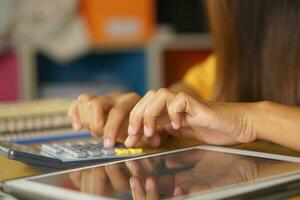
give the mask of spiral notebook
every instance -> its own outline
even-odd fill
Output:
[[[67,117],[67,113],[72,101],[68,99],[54,99],[50,100],[42,100],[9,104],[0,104],[0,140],[5,141],[16,143],[29,144],[29,143],[46,141],[52,139],[65,139],[74,137],[78,137],[80,135],[90,135],[87,133],[74,133],[71,128],[71,123]]]

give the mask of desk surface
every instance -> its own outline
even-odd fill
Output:
[[[17,161],[10,160],[4,157],[0,156],[0,181],[2,181],[10,179],[20,178],[20,177],[36,175],[40,174],[41,172],[29,166]],[[273,153],[285,155],[298,156],[300,157],[300,153],[298,153],[289,149],[272,144],[264,142],[253,142],[253,143],[238,145],[239,146],[234,146],[234,148],[258,151],[269,153]],[[166,150],[170,150],[176,148],[180,148],[199,144],[199,142],[188,140],[180,140],[173,139],[159,149],[163,151]],[[299,197],[292,198],[289,200],[300,200],[300,195]]]

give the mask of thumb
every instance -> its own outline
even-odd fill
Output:
[[[178,129],[183,126],[182,125],[183,121],[184,121],[188,124],[194,126],[208,127],[210,123],[212,116],[212,111],[208,104],[209,103],[207,103],[203,101],[198,101],[192,97],[184,93],[178,93],[175,98],[169,105],[167,110],[173,129]]]

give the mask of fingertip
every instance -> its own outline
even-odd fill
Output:
[[[133,147],[135,144],[135,140],[134,136],[129,135],[126,139],[124,144],[125,144],[126,147]]]
[[[144,135],[147,137],[152,137],[153,135],[153,129],[146,125],[144,127]]]
[[[145,187],[146,191],[150,191],[151,190],[153,186],[152,181],[149,177],[148,179],[147,177]]]
[[[176,130],[178,130],[180,127],[180,125],[174,121],[171,121],[172,128]]]
[[[104,138],[104,142],[103,143],[105,144],[103,144],[105,148],[110,148],[114,146],[114,143],[112,139],[110,138]]]
[[[183,191],[181,187],[177,186],[174,188],[173,196],[176,197],[181,196],[183,193]]]
[[[136,187],[136,181],[135,177],[130,177],[130,181],[129,179],[131,189],[134,190]]]
[[[92,131],[90,131],[90,134],[95,137],[97,136],[96,132]]]
[[[161,142],[161,138],[160,135],[154,135],[154,136],[148,139],[148,143],[150,146],[155,148],[160,146]]]
[[[74,131],[79,131],[83,128],[82,127],[81,123],[77,122],[73,122],[72,125]]]

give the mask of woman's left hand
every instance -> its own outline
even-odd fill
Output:
[[[253,127],[252,121],[250,114],[253,109],[253,104],[249,103],[228,103],[210,102],[196,99],[184,93],[176,93],[167,89],[163,88],[156,91],[149,91],[136,105],[130,113],[128,134],[129,134],[125,142],[125,146],[132,147],[142,138],[143,135],[150,138],[157,136],[157,126],[163,125],[167,133],[176,137],[184,137],[195,138],[209,144],[220,145],[230,145],[250,142],[256,140],[256,133]]]

